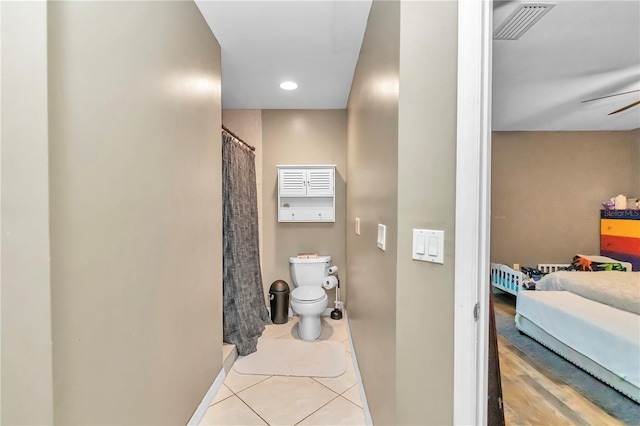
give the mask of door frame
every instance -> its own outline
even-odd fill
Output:
[[[491,177],[491,105],[493,0],[458,0],[458,82],[455,243],[454,376],[454,425],[478,425],[487,423],[489,275]],[[477,320],[473,310],[477,303],[478,309]]]

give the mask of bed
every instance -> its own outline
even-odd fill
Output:
[[[517,329],[524,333],[640,404],[640,272],[605,271],[601,272],[578,272],[558,271],[545,276],[536,283],[536,291],[523,291],[518,294],[515,320]]]
[[[525,274],[519,270],[514,269],[506,265],[497,263],[490,263],[490,277],[491,285],[497,289],[511,294],[517,296],[521,289],[525,289],[527,283],[531,279]],[[569,264],[538,264],[536,268],[544,273],[549,273],[569,267]]]
[[[497,289],[511,294],[517,296],[520,290],[530,288],[532,283],[532,278],[521,271],[499,263],[490,263],[490,277],[491,285]],[[632,272],[632,264],[607,257],[594,255],[583,255],[579,254],[574,257],[574,262],[571,264],[537,264],[537,270],[545,274],[567,269],[583,263],[591,264],[608,265],[617,265],[627,272]],[[536,281],[541,277],[536,277]]]

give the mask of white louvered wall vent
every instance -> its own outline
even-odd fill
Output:
[[[522,3],[506,20],[494,33],[494,40],[517,40],[549,11],[556,3]]]

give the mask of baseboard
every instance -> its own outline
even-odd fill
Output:
[[[220,372],[205,395],[190,419],[187,424],[189,426],[198,426],[202,420],[208,408],[211,404],[214,398],[218,391],[222,386],[226,376],[225,370],[223,367]]]
[[[353,345],[353,340],[351,335],[347,312],[345,308],[343,312],[345,323],[346,321],[348,335],[354,367],[356,377],[361,400],[365,418],[365,422],[367,426],[372,426],[373,424],[371,414],[368,405],[365,392],[364,387],[357,360],[355,349]]]

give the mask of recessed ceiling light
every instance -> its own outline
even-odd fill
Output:
[[[298,85],[294,82],[289,81],[285,81],[280,84],[280,88],[284,89],[285,90],[293,90],[297,89]]]

